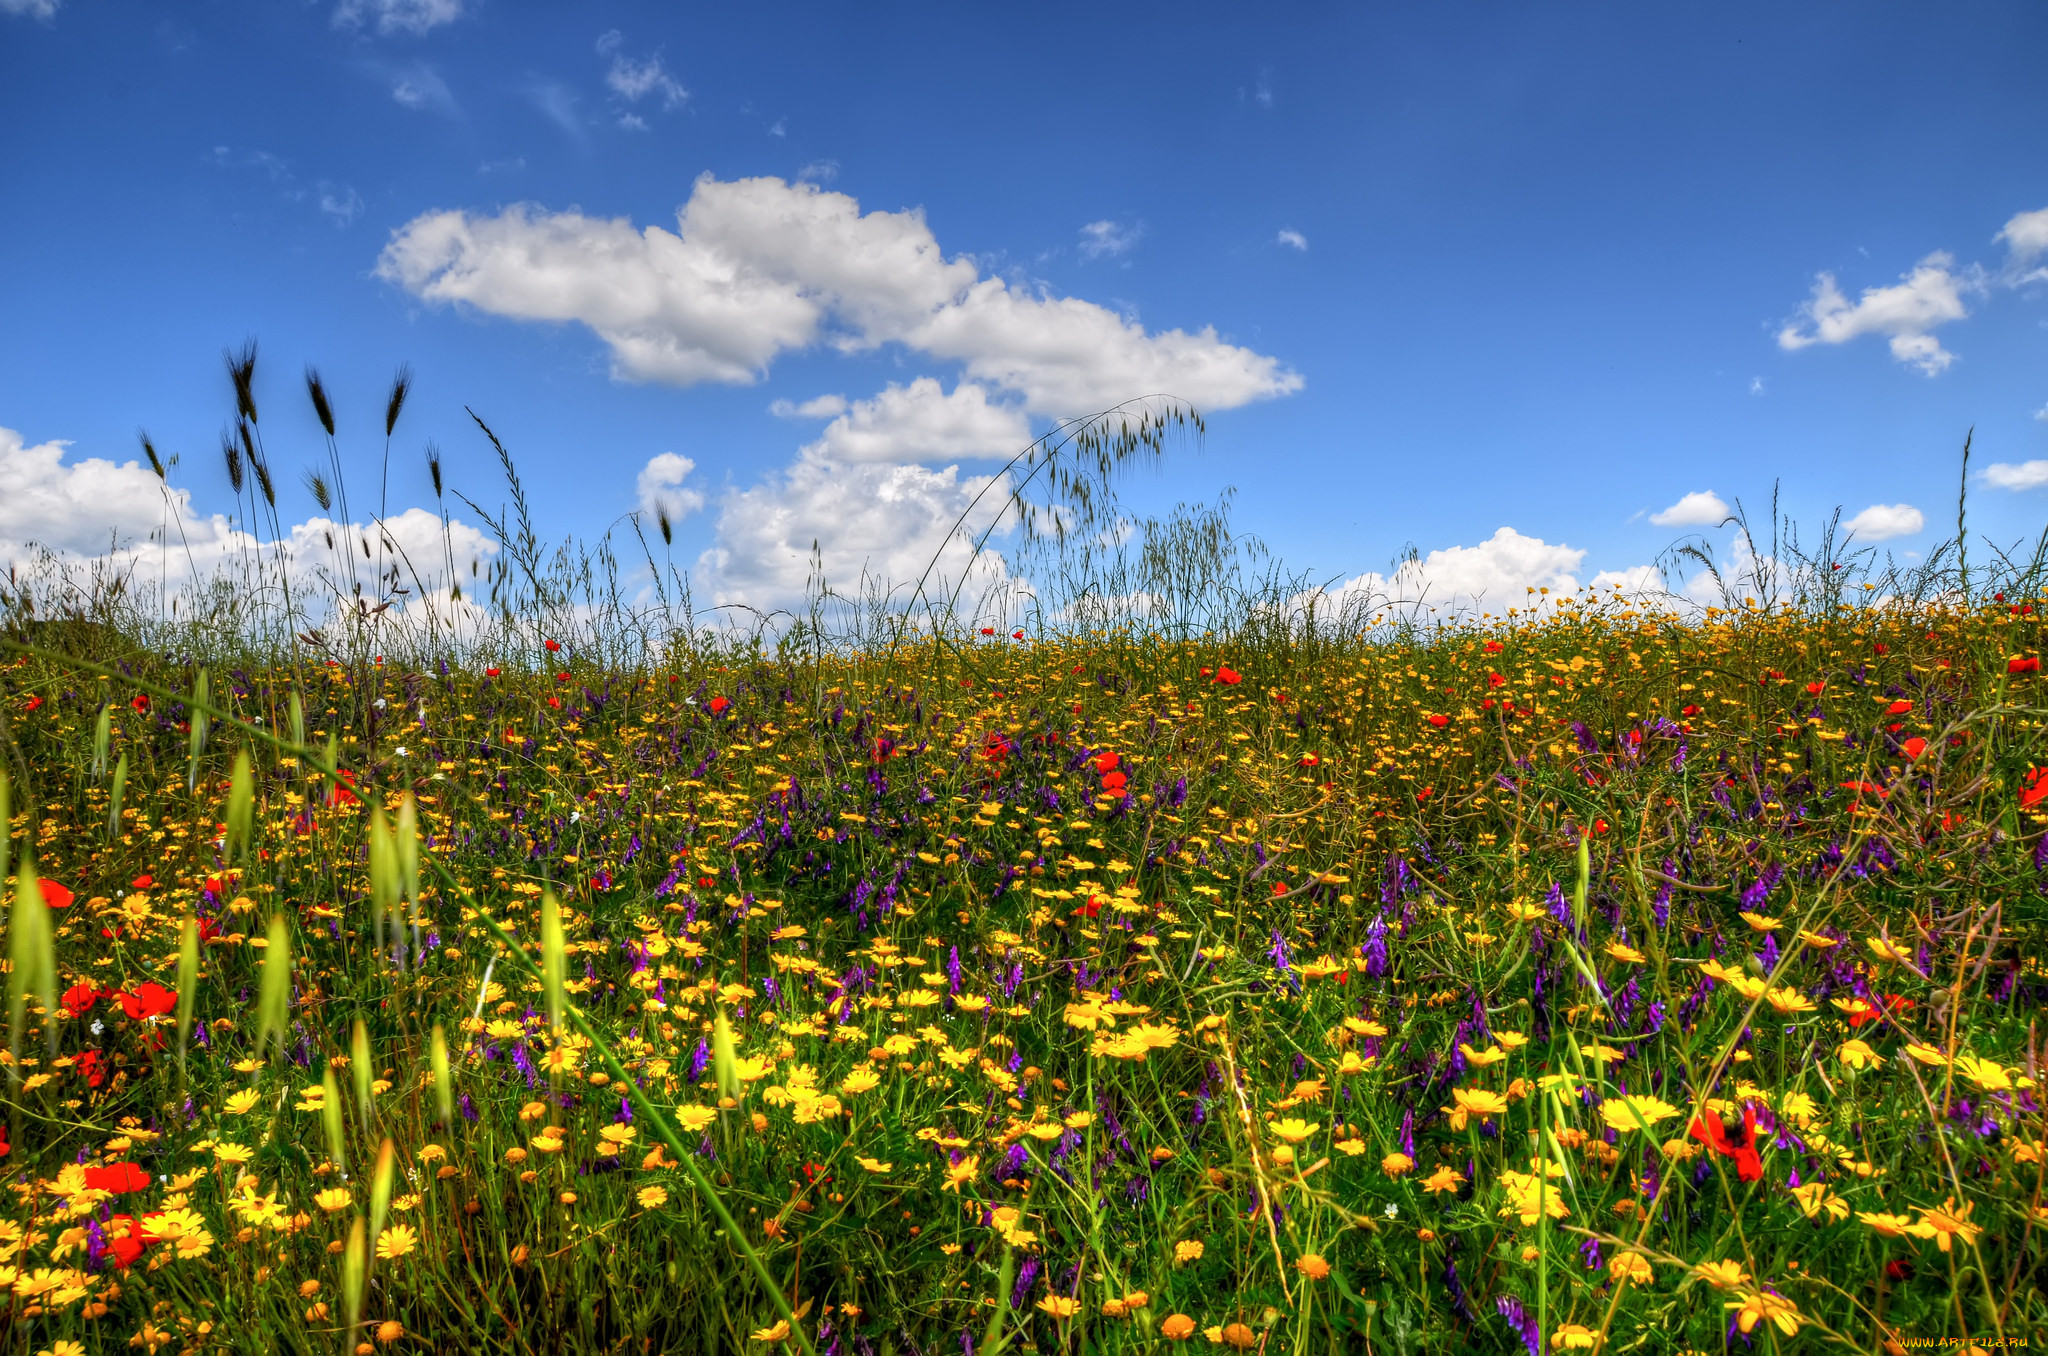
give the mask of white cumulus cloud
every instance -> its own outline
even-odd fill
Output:
[[[1975,269],[1957,270],[1954,258],[1943,251],[1927,256],[1896,285],[1864,289],[1857,302],[1848,301],[1831,273],[1819,274],[1812,297],[1801,309],[1799,318],[1779,331],[1779,346],[1792,351],[1816,344],[1839,344],[1870,334],[1886,335],[1894,358],[1931,376],[1945,370],[1955,359],[1932,335],[1934,328],[1967,317],[1963,297],[1983,285]]]
[[[33,545],[56,551],[91,555],[146,537],[169,518],[194,523],[188,494],[182,490],[166,492],[155,474],[134,460],[118,464],[100,457],[64,462],[65,441],[53,440],[30,446],[16,430],[0,428],[0,564],[27,560]]]
[[[2022,463],[1995,463],[1985,468],[1981,478],[1988,486],[2011,491],[2025,491],[2048,484],[2048,460],[2030,460]]]
[[[799,403],[793,403],[787,400],[777,400],[770,405],[770,413],[782,418],[831,419],[845,412],[849,406],[846,398],[839,394],[824,394]]]
[[[1024,450],[1032,440],[1029,421],[1019,408],[990,403],[983,387],[963,381],[948,395],[937,380],[923,376],[904,386],[893,384],[871,399],[857,401],[839,411],[816,441],[803,447],[804,455],[841,463],[915,462],[946,463],[969,459],[1008,458]],[[823,410],[816,401],[806,405]]]
[[[343,0],[334,13],[335,27],[355,27],[369,22],[383,35],[401,31],[421,36],[437,27],[454,22],[462,13],[462,0]]]
[[[1000,278],[983,278],[970,258],[946,259],[919,210],[862,212],[855,198],[808,183],[762,178],[723,182],[707,174],[697,180],[673,230],[521,205],[490,215],[445,210],[421,215],[397,230],[377,263],[379,276],[428,301],[459,303],[509,318],[584,323],[610,347],[617,377],[679,384],[758,381],[779,354],[823,343],[851,352],[891,343],[963,366],[970,380],[1018,394],[1033,414],[1085,414],[1143,394],[1173,394],[1210,410],[1300,390],[1302,379],[1277,360],[1223,341],[1213,329],[1151,331],[1095,303],[1021,291]]]
[[[321,576],[346,579],[352,562],[367,577],[378,558],[401,561],[401,583],[415,602],[423,592],[446,592],[450,559],[459,578],[469,578],[472,563],[485,561],[498,550],[495,541],[459,519],[449,523],[445,543],[441,516],[418,506],[390,516],[382,525],[343,525],[321,516],[284,527],[282,542],[260,538],[221,514],[202,514],[194,508],[189,490],[167,485],[138,461],[117,462],[95,457],[66,460],[67,443],[58,439],[29,446],[19,432],[0,426],[0,568],[31,565],[43,550],[70,564],[104,561],[153,586],[161,580],[174,589],[244,567],[259,554],[269,563],[281,545],[296,585],[306,586],[301,599],[321,597]],[[380,534],[395,550],[380,549]]]
[[[2037,210],[2019,213],[2011,217],[1994,239],[2005,243],[2008,250],[2005,272],[2009,280],[2015,283],[2048,280],[2048,266],[2032,267],[2048,253],[2048,207]]]
[[[1690,492],[1668,507],[1649,516],[1649,522],[1661,526],[1716,526],[1728,518],[1732,511],[1729,505],[1711,490]]]
[[[1385,607],[1403,613],[1433,608],[1443,615],[1489,612],[1500,616],[1507,608],[1531,606],[1530,590],[1548,588],[1553,595],[1576,592],[1586,551],[1523,534],[1504,526],[1478,545],[1443,547],[1399,566],[1391,575],[1371,571],[1344,582],[1328,601],[1372,608]],[[1629,595],[1662,595],[1662,578],[1651,565],[1596,573],[1590,584],[1605,593],[1618,586]]]
[[[725,498],[712,545],[698,560],[697,572],[716,602],[766,605],[800,597],[810,579],[814,545],[820,553],[827,583],[840,594],[855,594],[866,581],[894,590],[897,601],[906,601],[904,589],[925,578],[927,594],[943,595],[964,580],[966,600],[1011,582],[1003,559],[992,550],[976,556],[972,544],[982,532],[999,523],[1008,500],[1005,486],[995,477],[962,477],[956,466],[937,470],[905,464],[837,464],[802,455],[788,468]],[[1003,544],[1000,529],[991,545]]]
[[[1924,529],[1925,515],[1915,507],[1905,504],[1886,505],[1880,504],[1870,506],[1849,519],[1843,526],[1849,532],[1866,541],[1879,541],[1915,534]]]
[[[664,512],[672,523],[704,508],[706,500],[702,492],[685,484],[695,467],[694,460],[672,452],[657,454],[649,460],[637,477],[637,497],[641,511],[651,516]]]

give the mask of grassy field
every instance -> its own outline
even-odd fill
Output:
[[[471,663],[200,664],[78,629],[19,629],[0,679],[9,784],[12,1019],[1,1229],[11,1351],[694,1351],[971,1354],[1228,1348],[1288,1352],[1897,1350],[2044,1336],[2048,1243],[2039,1056],[2048,776],[2035,603],[1996,598],[1976,606],[1714,611],[1687,621],[1571,598],[1490,625],[1377,638],[1320,633],[1175,642],[1132,631],[995,634],[808,656],[700,649],[634,668],[547,639]]]

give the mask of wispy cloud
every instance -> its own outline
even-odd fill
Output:
[[[521,91],[535,108],[579,145],[585,144],[586,135],[584,124],[576,109],[578,96],[561,82],[536,76],[528,78]]]
[[[1306,253],[1309,247],[1307,238],[1303,233],[1292,228],[1282,228],[1277,234],[1276,243]]]
[[[320,211],[335,223],[338,228],[344,228],[353,223],[364,211],[364,202],[352,186],[321,180],[317,186],[317,204]]]
[[[399,66],[390,66],[373,63],[369,68],[373,75],[387,85],[393,100],[403,107],[455,119],[462,118],[462,110],[445,80],[434,68],[424,63],[415,62]]]
[[[300,179],[286,159],[264,150],[239,150],[224,145],[213,147],[205,162],[223,171],[260,176],[283,202],[314,208],[340,229],[351,225],[363,212],[364,204],[356,190],[349,184],[322,179],[309,186]]]
[[[388,35],[400,32],[421,35],[460,18],[463,10],[462,0],[342,0],[335,10],[333,22],[337,28],[351,28],[370,24],[381,34]]]
[[[1142,223],[1128,226],[1106,219],[1089,223],[1080,228],[1079,253],[1084,260],[1093,260],[1106,257],[1117,258],[1128,255],[1145,233]]]

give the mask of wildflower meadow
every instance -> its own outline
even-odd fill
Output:
[[[1049,1352],[1754,1352],[2019,1347],[2043,1334],[2048,1243],[2040,1041],[2048,777],[2038,584],[1976,584],[1917,599],[1876,592],[1674,611],[1579,593],[1448,625],[1246,613],[1202,628],[1050,618],[722,637],[685,628],[628,647],[565,611],[530,611],[462,643],[388,633],[367,605],[283,642],[129,629],[15,598],[0,655],[0,845],[11,904],[0,1258],[9,1351],[373,1351],[950,1353]]]

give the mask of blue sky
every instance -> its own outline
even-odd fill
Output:
[[[402,359],[419,379],[394,447],[392,511],[430,501],[420,448],[438,442],[455,486],[494,506],[503,495],[468,404],[512,446],[550,533],[592,536],[658,499],[679,516],[676,554],[723,597],[783,592],[817,534],[839,579],[862,565],[898,573],[1020,432],[1114,394],[1178,393],[1210,415],[1207,444],[1129,486],[1140,511],[1238,488],[1237,519],[1294,566],[1336,580],[1378,570],[1411,542],[1454,584],[1500,601],[1510,585],[1643,567],[1720,502],[1764,503],[1777,479],[1796,517],[1862,514],[1865,541],[1923,552],[1953,523],[1961,437],[1976,428],[1973,529],[2003,541],[2039,531],[2048,495],[2048,12],[2035,5],[1496,5],[911,7],[536,5],[455,0],[166,4],[0,0],[0,430],[0,551],[39,541],[87,552],[159,526],[154,487],[134,480],[137,426],[175,453],[195,523],[233,510],[217,443],[232,409],[220,350],[257,336],[262,423],[287,523],[319,517],[297,474],[324,456],[298,374],[316,362],[338,399],[356,509],[377,471],[383,388]]]

